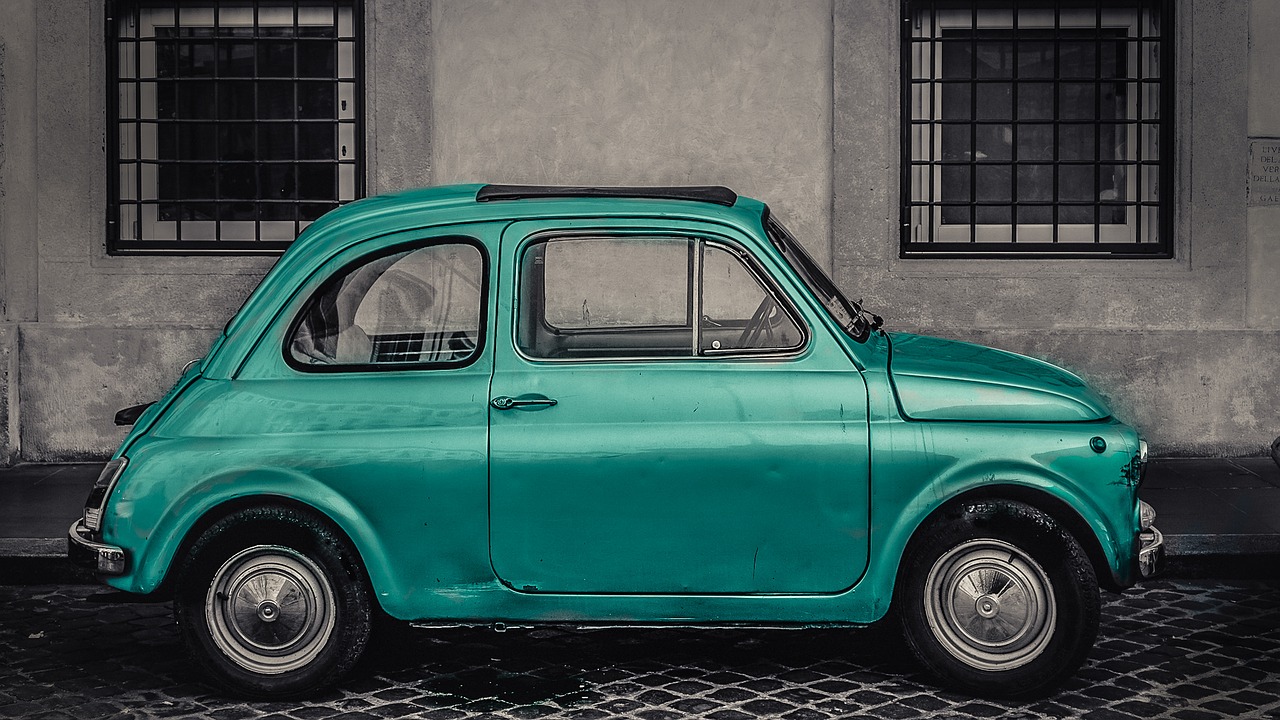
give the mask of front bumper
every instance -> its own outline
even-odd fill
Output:
[[[1139,533],[1138,569],[1141,579],[1147,579],[1162,571],[1165,565],[1165,554],[1164,539],[1162,533],[1154,526]]]
[[[121,575],[125,573],[128,565],[128,553],[122,548],[93,540],[90,532],[81,518],[71,525],[68,534],[68,557],[73,563],[94,569],[97,574],[111,576]]]

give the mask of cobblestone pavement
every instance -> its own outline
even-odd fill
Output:
[[[1106,595],[1101,637],[1085,668],[1055,696],[1028,704],[982,701],[936,689],[901,648],[892,629],[756,631],[634,629],[586,630],[407,630],[385,645],[340,688],[306,702],[248,703],[221,697],[204,686],[180,647],[167,604],[100,605],[83,601],[100,588],[80,585],[0,587],[0,718],[208,717],[223,720],[264,716],[302,720],[333,718],[639,718],[655,720],[695,717],[722,720],[775,717],[805,720],[830,717],[911,718],[1174,718],[1188,720],[1234,717],[1280,718],[1280,581],[1167,580],[1150,583],[1121,595]]]

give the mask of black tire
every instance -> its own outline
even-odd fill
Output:
[[[899,576],[897,611],[908,646],[923,665],[950,687],[981,696],[1025,698],[1044,696],[1079,668],[1096,640],[1100,615],[1100,596],[1094,569],[1076,539],[1046,514],[1019,501],[983,500],[961,503],[920,529],[908,547]]]
[[[359,661],[367,646],[372,623],[371,594],[363,566],[347,541],[318,515],[293,508],[268,506],[246,509],[218,521],[202,533],[181,562],[177,572],[174,602],[175,619],[187,651],[213,682],[236,695],[257,699],[297,697],[335,683]]]

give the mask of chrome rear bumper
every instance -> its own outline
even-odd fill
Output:
[[[95,569],[96,573],[102,575],[121,575],[126,572],[128,561],[127,551],[119,547],[95,541],[91,537],[91,533],[85,525],[82,518],[71,525],[68,534],[68,556],[74,563]]]

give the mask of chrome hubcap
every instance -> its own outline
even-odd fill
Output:
[[[298,669],[313,660],[327,644],[335,625],[335,604],[333,592],[323,573],[313,561],[294,550],[279,546],[255,546],[238,553],[223,564],[215,574],[206,598],[206,619],[214,642],[225,655],[242,668],[259,674],[278,674]]]
[[[1009,670],[1028,663],[1041,654],[1052,637],[1056,623],[1056,603],[1047,574],[1032,558],[1011,544],[993,539],[979,539],[964,543],[945,554],[931,568],[925,586],[926,616],[940,644],[953,656],[974,668],[992,671]]]

